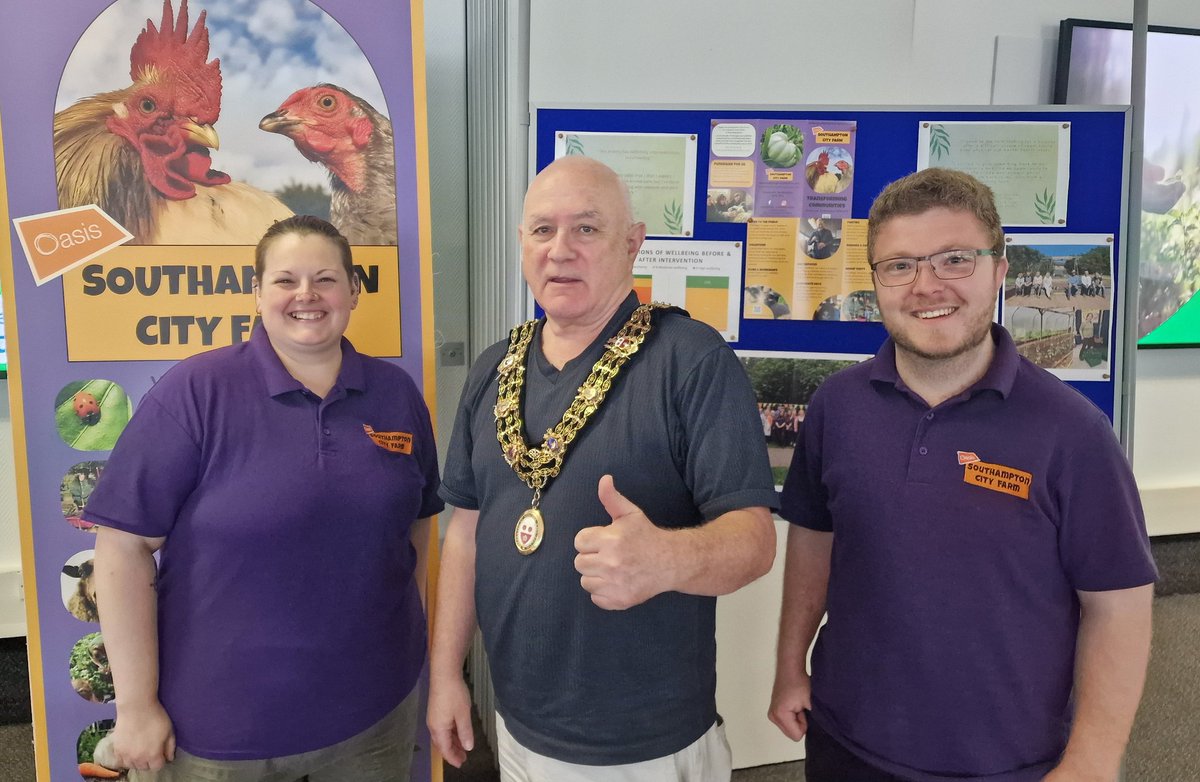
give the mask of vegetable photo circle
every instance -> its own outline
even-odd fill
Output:
[[[760,152],[763,163],[772,168],[792,168],[803,159],[804,141],[804,135],[802,131],[794,126],[787,124],[775,124],[764,130],[760,143]]]
[[[64,475],[60,485],[60,505],[64,518],[74,528],[95,534],[95,526],[82,518],[82,514],[106,464],[103,460],[80,462],[72,466]]]
[[[68,383],[58,393],[55,400],[55,421],[58,434],[67,445],[81,451],[111,450],[132,416],[132,404],[123,388],[109,380],[93,379]]]
[[[115,696],[111,672],[103,639],[99,632],[93,632],[84,636],[74,644],[69,659],[69,673],[72,687],[83,699],[97,703],[107,703],[112,701]]]
[[[109,782],[114,780],[119,782],[128,778],[126,772],[109,768],[96,760],[97,746],[115,728],[115,721],[111,718],[90,723],[79,735],[76,745],[78,770],[83,782]]]

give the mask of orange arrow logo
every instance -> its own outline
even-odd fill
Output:
[[[13,219],[21,244],[35,281],[39,286],[133,238],[131,234],[95,204]]]

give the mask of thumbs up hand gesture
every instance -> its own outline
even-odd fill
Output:
[[[581,584],[596,605],[606,610],[623,610],[640,604],[665,590],[670,532],[654,525],[640,508],[615,489],[611,475],[603,475],[598,484],[598,497],[612,520],[610,525],[582,529],[575,538],[576,550],[575,566],[581,577]]]

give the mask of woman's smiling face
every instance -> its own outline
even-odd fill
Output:
[[[263,326],[274,348],[293,357],[317,354],[340,349],[340,340],[348,324],[351,311],[358,305],[359,285],[347,275],[338,247],[328,238],[315,234],[288,233],[275,238],[267,249],[262,278],[255,281],[255,295]]]

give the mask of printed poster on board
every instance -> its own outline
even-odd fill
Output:
[[[952,168],[973,175],[992,189],[1002,224],[1008,226],[1062,227],[1066,225],[1070,172],[1070,122],[938,122],[926,121],[920,123],[918,131],[918,170],[934,167]]]
[[[31,669],[37,775],[44,782],[82,779],[97,742],[112,725],[115,695],[88,583],[95,540],[81,516],[112,449],[150,386],[180,358],[247,340],[256,320],[251,287],[254,245],[271,222],[296,212],[325,216],[348,236],[363,289],[347,335],[361,352],[392,359],[432,395],[431,308],[423,43],[419,2],[267,0],[248,4],[239,0],[49,0],[0,7],[0,113],[2,149],[0,216],[9,224],[0,272],[5,309]],[[420,734],[412,779],[430,780],[433,759],[427,735]],[[149,127],[143,118],[160,115],[164,125]]]
[[[781,488],[791,465],[794,451],[800,439],[800,430],[813,394],[830,375],[873,356],[854,354],[787,352],[754,350],[736,350],[756,396],[760,423],[776,488]]]
[[[634,290],[642,304],[658,301],[682,307],[695,319],[713,326],[729,343],[738,341],[738,309],[740,301],[737,293],[742,287],[742,241],[675,241],[648,239],[642,244],[634,265]]]
[[[571,155],[586,156],[604,163],[620,176],[628,188],[635,219],[646,224],[648,236],[690,237],[694,235],[694,205],[697,139],[695,134],[592,132],[576,131],[557,131],[555,135],[555,159]]]
[[[1112,373],[1114,319],[1113,251],[1114,236],[1110,234],[1011,234],[1006,237],[1009,266],[1003,292],[1003,324],[1012,335],[1020,354],[1064,380],[1110,380]]]
[[[748,222],[750,218],[813,218],[842,219],[850,217],[855,173],[855,143],[857,122],[851,121],[747,119],[712,120],[706,216],[707,222]]]
[[[867,221],[860,219],[816,218],[754,219],[748,223],[743,315],[747,319],[783,320],[820,320],[850,322],[878,322],[880,317],[866,252]]]

